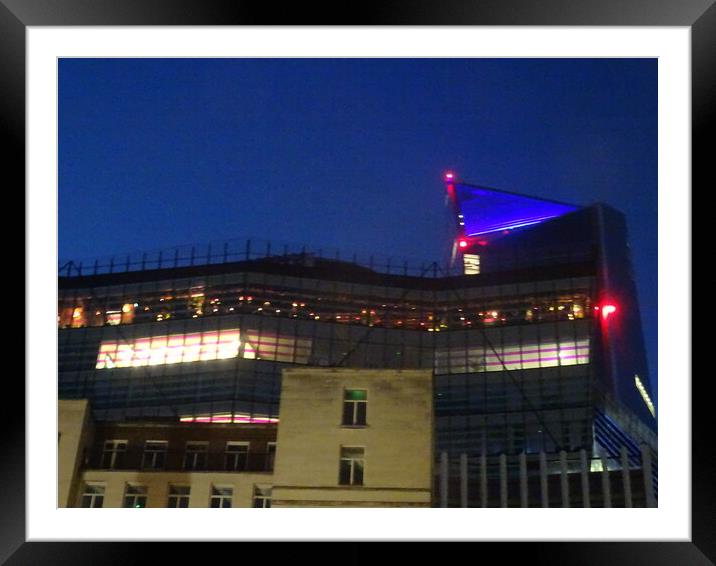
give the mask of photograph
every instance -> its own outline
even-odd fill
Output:
[[[103,58],[61,57],[57,59],[58,175],[58,502],[59,508],[658,508],[657,234],[658,230],[658,58]]]
[[[183,563],[198,543],[265,542],[273,558],[284,549],[297,561],[306,543],[340,542],[343,559],[363,564],[380,542],[407,542],[418,560],[441,559],[445,546],[414,543],[469,542],[511,561],[590,565],[714,564],[716,549],[708,380],[692,379],[692,191],[710,174],[716,16],[715,0],[684,0],[678,7],[653,0],[553,2],[445,0],[441,5],[385,2],[338,16],[335,8],[176,0],[170,3],[0,0],[1,118],[8,140],[8,184],[25,190],[25,393],[8,402],[4,443],[0,564],[138,564],[150,561],[148,548]],[[254,547],[211,544],[212,560]],[[330,555],[308,546],[311,561]]]

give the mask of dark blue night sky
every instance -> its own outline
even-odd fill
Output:
[[[450,168],[468,182],[581,205],[604,201],[626,213],[654,389],[657,378],[657,63],[655,59],[61,59],[59,65],[59,258],[76,259],[222,239],[249,237],[430,260],[442,260],[448,236],[441,174]]]

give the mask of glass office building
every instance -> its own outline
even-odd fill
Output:
[[[616,456],[623,445],[636,460],[640,442],[656,448],[656,424],[623,214],[602,203],[583,208],[462,183],[446,175],[447,201],[456,226],[450,262],[415,265],[251,242],[231,242],[69,264],[60,267],[58,309],[60,399],[89,399],[96,422],[166,420],[182,423],[276,423],[281,417],[279,407],[282,368],[294,366],[433,369],[437,450],[475,455],[586,449],[591,456]]]

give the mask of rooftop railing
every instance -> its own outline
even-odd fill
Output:
[[[270,259],[283,263],[310,266],[319,260],[340,262],[386,274],[425,277],[444,277],[448,275],[462,275],[463,269],[461,265],[451,267],[447,261],[440,262],[356,252],[347,252],[327,247],[312,247],[302,244],[253,239],[233,239],[200,244],[185,245],[149,251],[136,252],[78,260],[64,260],[59,263],[59,277],[74,277],[198,266],[202,266]]]
[[[211,265],[261,260],[271,260],[279,263],[308,266],[312,266],[321,261],[337,262],[383,274],[429,278],[464,275],[464,267],[461,261],[453,262],[446,258],[436,261],[385,255],[375,253],[349,252],[330,247],[314,247],[303,244],[254,239],[232,239],[199,244],[184,245],[160,249],[77,260],[61,260],[58,266],[59,277],[76,277]],[[494,269],[499,271],[517,268],[521,262],[528,262],[530,266],[585,261],[591,259],[590,250],[572,248],[564,242],[555,242],[554,246],[542,249],[537,255],[532,249],[501,255],[493,261]]]

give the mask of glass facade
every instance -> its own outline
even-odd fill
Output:
[[[587,403],[592,343],[594,279],[586,276],[484,285],[478,277],[437,279],[403,278],[380,285],[310,277],[310,269],[304,277],[260,272],[262,265],[242,265],[234,272],[191,278],[171,278],[172,270],[159,279],[115,285],[112,277],[94,278],[94,286],[80,286],[85,278],[69,278],[61,283],[60,313],[82,302],[82,312],[101,313],[81,324],[60,315],[60,395],[65,398],[90,398],[98,420],[175,416],[183,422],[277,423],[281,369],[296,364],[375,368],[433,368],[436,373],[438,441],[475,450],[541,444],[543,435],[531,410],[507,374],[515,373],[535,407],[567,406]],[[113,323],[104,314],[116,304],[134,306],[134,315]],[[589,418],[585,416],[578,432],[585,445]]]
[[[480,272],[468,275],[432,264],[415,271],[398,262],[381,266],[304,253],[273,254],[229,253],[196,257],[192,248],[191,262],[176,253],[173,261],[128,258],[123,270],[114,262],[88,270],[66,265],[59,282],[58,324],[60,398],[90,398],[96,421],[119,421],[144,418],[170,418],[189,423],[278,423],[281,370],[295,364],[328,367],[432,369],[435,374],[436,449],[476,454],[582,448],[594,450],[594,405],[604,396],[619,392],[610,382],[611,352],[605,345],[602,319],[597,311],[604,287],[595,211],[586,209],[490,242],[480,253]],[[643,389],[649,389],[645,368],[636,368],[629,376],[629,389],[645,407],[632,378],[638,372]]]

